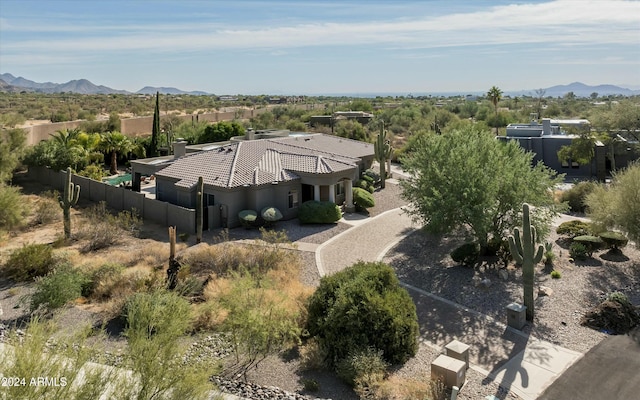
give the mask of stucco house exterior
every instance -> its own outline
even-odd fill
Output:
[[[186,153],[184,143],[174,148],[176,154],[173,159],[158,159],[157,163],[149,165],[144,163],[132,164],[134,175],[146,174],[145,168],[155,169],[156,199],[188,208],[196,208],[196,182],[201,175],[204,182],[204,229],[239,226],[238,212],[245,209],[260,210],[265,207],[277,207],[286,219],[296,218],[299,205],[308,200],[332,201],[348,210],[353,209],[352,184],[364,170],[370,167],[374,158],[373,144],[322,134],[292,133],[287,136],[268,136],[262,139],[251,131],[245,137],[235,138],[230,142],[210,149],[191,153]]]
[[[557,154],[561,147],[570,145],[576,136],[566,132],[566,130],[572,131],[591,128],[589,121],[584,119],[563,120],[543,119],[541,125],[534,119],[528,124],[509,124],[506,129],[506,136],[498,136],[499,140],[517,140],[521,147],[536,154],[533,160],[534,164],[540,161],[550,168],[560,173],[566,174],[567,178],[596,178],[603,181],[612,170],[623,168],[631,161],[637,158],[637,156],[624,138],[620,137],[616,146],[608,146],[599,141],[594,141],[594,157],[589,165],[580,165],[570,159],[567,163],[560,161]]]

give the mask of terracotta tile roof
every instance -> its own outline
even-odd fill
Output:
[[[186,155],[160,171],[155,175],[162,177],[177,179],[177,186],[189,188],[196,184],[198,176],[202,176],[206,185],[231,188],[249,184],[256,185],[300,179],[296,172],[323,174],[350,170],[356,167],[360,157],[372,155],[374,150],[371,144],[325,135],[318,134],[305,136],[235,142],[219,148]]]

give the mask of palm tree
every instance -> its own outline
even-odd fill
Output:
[[[497,87],[493,85],[487,93],[487,95],[494,106],[495,112],[497,116],[498,113],[498,104],[502,97],[503,92]]]
[[[66,149],[69,149],[75,145],[75,139],[79,136],[81,132],[79,128],[70,129],[59,130],[54,133],[50,135],[56,143],[60,145]]]
[[[117,132],[108,132],[103,135],[100,145],[100,148],[104,151],[110,154],[110,174],[117,174],[117,153],[127,153],[133,150],[134,146],[130,139],[122,133],[115,131]]]

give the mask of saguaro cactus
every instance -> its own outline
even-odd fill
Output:
[[[178,273],[181,267],[180,263],[176,260],[175,256],[176,242],[176,227],[169,227],[170,252],[169,263],[169,267],[167,271],[167,285],[169,290],[174,290],[177,284]]]
[[[203,201],[204,187],[203,178],[199,176],[197,185],[196,206],[196,243],[200,243],[202,241],[203,225]]]
[[[385,183],[387,176],[386,165],[386,161],[391,158],[392,149],[389,141],[386,137],[386,132],[384,129],[384,122],[382,122],[380,134],[377,137],[374,147],[375,158],[380,163],[381,188],[385,188]]]
[[[80,185],[73,185],[71,181],[71,174],[72,176],[71,168],[69,167],[66,174],[66,180],[64,188],[64,192],[59,201],[60,206],[63,211],[64,233],[66,239],[69,239],[71,235],[71,225],[70,210],[77,202],[79,198],[80,189]]]
[[[523,206],[523,226],[522,235],[517,227],[514,230],[514,234],[508,237],[510,251],[513,257],[516,262],[522,264],[522,271],[524,291],[524,304],[526,307],[526,319],[533,322],[534,316],[534,296],[533,292],[534,276],[534,266],[542,260],[544,249],[541,244],[536,244],[536,229],[532,227],[530,222],[529,205],[525,203]]]

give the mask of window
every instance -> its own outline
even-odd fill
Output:
[[[346,194],[345,193],[344,181],[339,181],[335,186],[335,192],[336,196],[342,195]]]
[[[204,193],[203,204],[205,206],[211,206],[215,204],[214,197],[214,195],[212,194]]]
[[[288,196],[288,204],[289,208],[297,208],[299,204],[298,196],[298,192],[295,190],[291,190],[293,191],[289,191]]]

